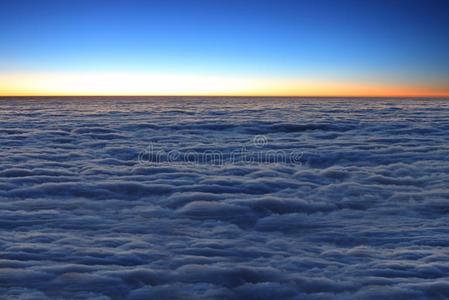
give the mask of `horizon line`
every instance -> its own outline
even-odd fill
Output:
[[[39,97],[55,98],[56,97],[137,97],[200,97],[204,98],[206,97],[213,98],[228,97],[243,98],[247,97],[252,98],[274,98],[272,97],[281,98],[439,98],[443,99],[445,98],[449,98],[449,94],[447,95],[418,95],[414,96],[400,95],[373,95],[369,96],[363,95],[230,95],[226,94],[220,95],[203,95],[205,94],[193,95],[189,94],[183,95],[172,95],[168,94],[162,95],[149,94],[145,95],[129,95],[119,94],[115,95],[97,94],[74,95],[66,94],[65,95],[61,94],[62,95],[0,95],[0,98],[16,98]]]

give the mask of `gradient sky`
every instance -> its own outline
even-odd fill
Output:
[[[158,1],[48,0],[0,1],[0,95],[83,95],[96,94],[243,95],[404,96],[449,96],[449,1],[330,1],[211,0],[207,1],[171,0]]]

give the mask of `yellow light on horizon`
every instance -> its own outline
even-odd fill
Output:
[[[0,74],[0,96],[34,96],[71,95],[75,96],[90,95],[103,95],[107,96],[118,95],[128,96],[137,95],[197,95],[212,96],[216,95],[269,96],[409,96],[449,97],[449,88],[440,88],[361,83],[338,81],[297,78],[238,77],[177,74],[125,73],[126,72],[68,73],[56,72],[58,73],[30,73]]]

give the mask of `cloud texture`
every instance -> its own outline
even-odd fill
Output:
[[[120,98],[110,99],[0,99],[0,298],[10,299],[342,299],[449,299],[449,103],[443,100],[283,99],[169,99]],[[222,166],[207,164],[188,164],[174,157],[170,163],[156,164],[138,162],[138,156],[150,144],[158,150],[203,153],[210,150],[228,153],[243,147],[249,151],[268,150],[301,151],[299,162],[251,164],[241,158]],[[266,136],[266,144],[254,145],[251,141],[256,134]]]

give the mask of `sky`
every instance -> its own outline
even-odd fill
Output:
[[[303,1],[297,0],[271,1],[263,0],[227,1],[167,0],[163,1],[117,0],[39,0],[0,1],[0,95],[256,95],[305,96],[449,96],[449,1],[423,1],[348,1]]]

